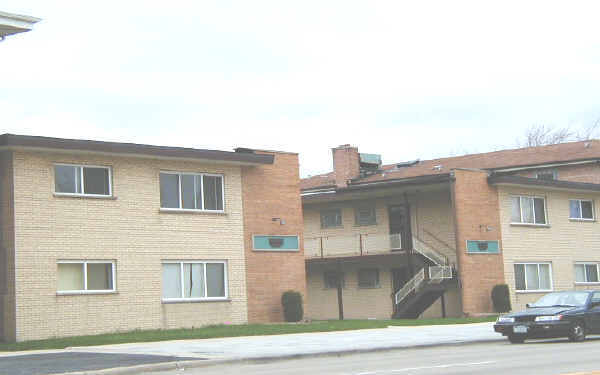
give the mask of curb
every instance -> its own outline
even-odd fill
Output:
[[[433,347],[450,346],[464,346],[474,344],[491,343],[505,340],[504,336],[492,339],[485,339],[444,343],[438,343],[404,346],[393,346],[376,348],[335,351],[312,353],[304,353],[276,356],[254,357],[242,357],[238,358],[206,360],[206,359],[167,362],[126,367],[120,367],[97,370],[90,370],[57,374],[54,375],[128,375],[139,374],[143,372],[149,372],[179,370],[187,368],[198,368],[237,363],[258,363],[273,362],[313,357],[337,357],[365,353],[373,353],[406,349],[424,349]]]

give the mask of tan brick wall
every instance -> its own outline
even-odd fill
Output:
[[[243,236],[243,215],[241,193],[241,167],[199,162],[53,153],[16,152],[15,159],[16,259],[17,339],[22,340],[138,329],[189,327],[226,322],[243,323],[247,321],[246,281]],[[162,260],[227,260],[230,301],[168,304],[161,304]],[[224,173],[225,199],[225,214],[160,213],[159,174],[160,170]],[[102,295],[57,295],[57,260],[116,260],[117,293]],[[54,166],[55,162],[112,166],[114,199],[70,198],[54,196]]]
[[[503,237],[504,273],[507,285],[509,285],[513,310],[519,310],[524,308],[526,303],[533,302],[546,293],[524,292],[515,293],[514,263],[527,262],[551,262],[554,290],[591,289],[600,289],[599,284],[575,285],[574,264],[578,262],[600,262],[600,238],[598,234],[600,229],[598,221],[588,222],[574,221],[569,219],[569,199],[589,199],[594,200],[595,218],[599,214],[598,207],[600,200],[600,194],[558,191],[545,191],[531,188],[499,187],[500,205],[500,216]],[[511,225],[511,195],[534,195],[546,198],[546,204],[548,227],[543,227]]]
[[[0,257],[0,340],[9,341],[15,340],[15,316],[14,253],[14,230],[13,191],[13,184],[12,153],[3,151],[0,155],[0,218],[1,234]]]
[[[324,240],[324,245],[330,244],[333,255],[352,255],[350,249],[358,251],[359,234],[365,236],[363,251],[368,254],[372,249],[374,253],[389,252],[389,228],[388,205],[404,204],[405,197],[397,192],[395,196],[380,198],[369,198],[367,194],[362,201],[347,201],[304,205],[304,225],[306,242],[313,240],[312,254],[307,246],[306,256],[317,256],[318,237],[329,237]],[[368,318],[387,319],[391,317],[393,310],[391,276],[391,269],[406,265],[406,258],[400,255],[388,256],[384,262],[370,257],[343,261],[346,285],[343,298],[345,318]],[[449,190],[408,194],[407,198],[410,206],[412,232],[442,253],[448,256],[451,263],[456,263],[454,228],[454,219]],[[335,262],[325,265],[314,262],[307,265],[308,315],[314,319],[338,319],[337,290],[324,288],[323,271],[336,269]],[[359,289],[357,282],[358,268],[375,266],[380,269],[380,289]],[[354,207],[365,202],[375,204],[377,225],[365,226],[355,226]],[[327,208],[341,208],[343,227],[322,229],[320,223],[320,211]],[[460,316],[462,313],[459,290],[451,290],[446,295],[447,316]],[[440,300],[423,313],[423,317],[438,317],[442,315]],[[419,270],[424,265],[415,262],[415,270]],[[336,242],[334,238],[346,238]]]
[[[276,152],[273,164],[254,167],[245,167],[242,174],[244,215],[245,249],[247,267],[248,321],[253,322],[275,322],[283,320],[281,300],[282,293],[287,290],[299,291],[306,301],[306,283],[304,262],[302,210],[299,187],[299,167],[297,154]],[[252,235],[298,235],[300,239],[300,250],[296,252],[275,252],[253,251]],[[274,218],[284,219],[285,224],[271,220]]]
[[[499,211],[498,206],[498,194],[496,188],[487,184],[488,173],[484,171],[462,170],[455,170],[455,179],[453,197],[456,219],[456,244],[459,267],[459,275],[462,286],[462,306],[465,313],[474,314],[492,312],[491,291],[495,285],[504,283],[504,275],[502,254],[466,254],[466,240],[501,240]]]
[[[304,205],[304,226],[306,245],[305,254],[310,257],[319,255],[320,248],[319,237],[325,237],[323,246],[331,249],[330,255],[349,255],[360,250],[359,235],[363,234],[363,253],[373,253],[390,252],[388,205],[403,205],[406,199],[401,195],[382,198],[371,198],[367,196],[362,200],[358,200]],[[449,191],[436,191],[425,193],[411,194],[407,196],[410,208],[412,233],[443,254],[447,256],[453,264],[456,260],[453,210],[451,204]],[[355,224],[355,207],[364,204],[375,205],[376,213],[376,225],[359,226]],[[342,227],[321,229],[320,216],[321,209],[340,208],[342,212]]]
[[[342,260],[342,272],[344,273],[343,304],[345,319],[390,319],[393,313],[392,284],[392,269],[406,267],[406,258],[401,255],[380,257],[369,257],[362,259]],[[307,315],[310,319],[338,319],[339,315],[337,295],[337,289],[325,288],[324,277],[324,271],[334,271],[338,268],[334,260],[328,263],[312,262],[307,265],[308,306]],[[358,271],[362,268],[377,268],[379,271],[380,287],[371,289],[358,287]],[[447,317],[457,317],[463,315],[460,303],[460,294],[458,289],[452,289],[447,292],[445,298]],[[436,318],[442,316],[441,299],[438,299],[431,307],[422,314],[420,318]],[[415,268],[421,268],[423,264],[415,264]]]

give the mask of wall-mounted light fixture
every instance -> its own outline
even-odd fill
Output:
[[[271,221],[275,221],[273,222],[279,221],[280,225],[285,225],[285,220],[281,218],[275,217],[271,219],[273,220]]]

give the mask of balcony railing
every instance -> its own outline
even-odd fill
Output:
[[[354,234],[356,235],[335,236],[305,237],[304,244],[305,257],[310,258],[317,258],[353,256],[381,254],[388,253],[392,251],[402,250],[402,242],[400,234]]]

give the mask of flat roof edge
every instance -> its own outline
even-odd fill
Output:
[[[11,134],[2,134],[0,137],[0,147],[18,147],[40,149],[54,149],[63,151],[84,152],[97,152],[122,155],[125,154],[133,156],[139,154],[160,157],[180,158],[258,164],[273,164],[274,159],[274,155],[262,154],[240,153],[227,151],[199,149],[141,144],[86,140],[56,138],[50,137],[17,135]]]

